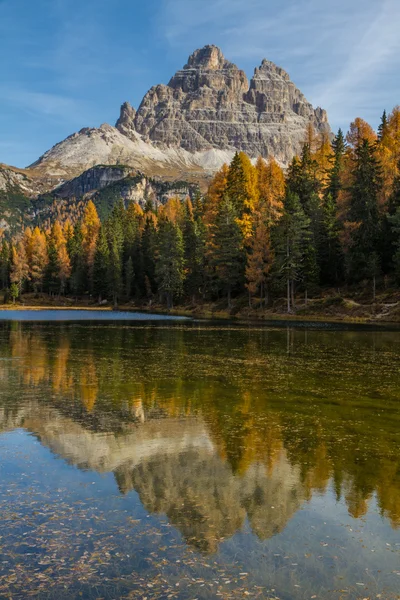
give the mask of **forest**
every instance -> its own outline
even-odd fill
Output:
[[[88,200],[82,217],[73,222],[71,218],[60,218],[45,226],[28,227],[10,240],[3,236],[0,257],[0,277],[5,301],[16,300],[25,292],[43,292],[53,295],[89,296],[96,302],[112,301],[115,306],[122,302],[135,301],[142,303],[163,302],[168,308],[185,301],[198,302],[225,298],[230,309],[233,298],[246,295],[250,306],[267,307],[278,298],[284,299],[287,312],[294,312],[300,297],[303,304],[325,290],[349,286],[367,286],[373,303],[378,289],[389,286],[400,287],[400,107],[396,107],[389,115],[384,112],[377,132],[364,120],[357,118],[352,122],[346,135],[340,130],[332,140],[326,135],[316,135],[310,124],[302,151],[284,172],[276,160],[259,158],[254,165],[244,152],[236,153],[230,164],[222,167],[210,182],[207,193],[185,199],[170,198],[165,205],[157,206],[148,201],[143,210],[137,203],[125,204],[121,198],[106,219],[100,220],[94,202]]]

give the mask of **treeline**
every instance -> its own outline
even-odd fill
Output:
[[[98,300],[151,300],[157,297],[171,307],[174,301],[226,298],[230,307],[232,295],[248,292],[250,303],[265,306],[285,294],[288,312],[295,308],[296,297],[314,295],[322,288],[370,282],[371,296],[375,299],[376,287],[384,282],[400,283],[400,108],[396,107],[389,116],[384,113],[377,133],[359,117],[352,123],[346,137],[340,130],[332,142],[326,135],[316,136],[310,125],[300,158],[296,156],[285,173],[274,159],[265,161],[260,157],[254,166],[245,153],[237,153],[229,166],[225,165],[217,172],[206,194],[184,202],[174,198],[158,208],[147,203],[144,210],[134,202],[125,207],[122,200],[116,204],[108,218],[101,223],[92,200],[87,203],[82,219],[76,223],[55,221],[50,228],[27,229],[17,238],[1,243],[0,272],[2,286],[15,299],[24,291],[43,291],[53,294],[90,294]]]

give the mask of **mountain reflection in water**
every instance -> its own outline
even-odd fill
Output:
[[[262,540],[280,532],[298,509],[316,492],[324,493],[332,481],[337,497],[344,496],[351,516],[365,516],[370,499],[376,494],[381,512],[397,528],[400,523],[400,463],[398,451],[398,374],[395,369],[379,391],[368,386],[372,370],[384,367],[366,360],[353,371],[348,353],[356,354],[361,344],[378,356],[378,349],[365,346],[365,334],[337,333],[337,344],[326,345],[329,334],[317,333],[292,333],[288,355],[286,332],[263,331],[250,336],[244,331],[213,332],[180,328],[89,328],[61,326],[55,330],[39,325],[5,324],[2,329],[0,372],[1,382],[0,427],[2,431],[21,427],[35,434],[50,450],[81,469],[113,473],[122,495],[135,489],[147,511],[166,514],[188,542],[204,552],[216,552],[219,541],[237,532],[247,518],[254,533]],[[384,355],[393,334],[374,334],[374,343]],[[340,371],[340,382],[330,388],[331,379]],[[322,371],[310,360],[322,360]],[[228,339],[228,348],[220,343]]]
[[[148,598],[231,598],[254,597],[301,600],[315,596],[330,599],[369,597],[398,598],[400,502],[400,348],[398,334],[387,332],[281,330],[186,323],[6,323],[0,323],[0,515],[3,525],[0,534],[0,596],[19,598],[38,595],[42,598],[142,598],[144,584]]]

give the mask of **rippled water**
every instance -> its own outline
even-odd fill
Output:
[[[400,334],[395,332],[298,330],[166,321],[116,321],[106,322],[0,322],[0,598],[208,598],[351,599],[380,597],[385,600],[400,598]]]

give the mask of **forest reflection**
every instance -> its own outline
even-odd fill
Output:
[[[45,446],[77,467],[105,473],[112,471],[121,494],[136,490],[147,512],[165,513],[189,544],[206,553],[216,552],[220,541],[236,533],[247,519],[254,533],[262,541],[282,531],[290,519],[315,494],[325,494],[332,489],[338,500],[343,498],[352,517],[359,518],[366,514],[375,497],[382,515],[395,528],[400,527],[400,467],[399,444],[400,406],[399,345],[395,334],[385,333],[284,331],[184,326],[168,327],[3,323],[0,335],[0,432],[21,427],[36,435]]]

